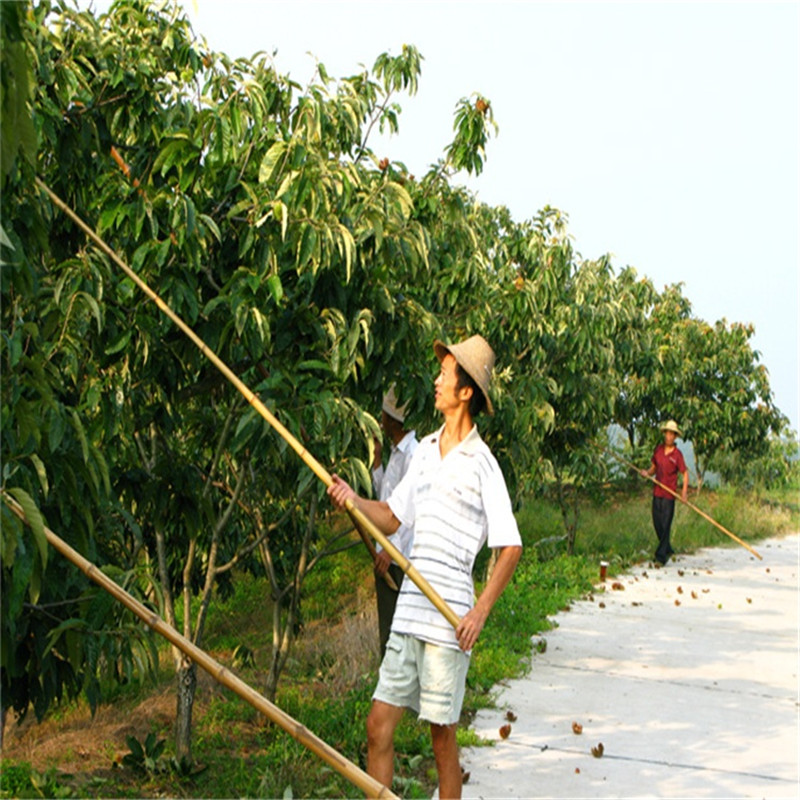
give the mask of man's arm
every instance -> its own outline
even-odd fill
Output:
[[[689,477],[688,470],[684,470],[681,474],[682,474],[682,501],[686,504],[688,496],[689,481]]]
[[[349,485],[336,474],[332,476],[333,481],[326,491],[335,507],[341,510],[345,509],[347,500],[351,500],[354,506],[369,518],[372,523],[383,533],[388,536],[394,534],[401,523],[391,510],[386,502],[366,499],[359,497]]]
[[[462,618],[456,630],[456,635],[461,649],[465,652],[471,650],[478,638],[484,626],[492,607],[503,592],[513,574],[521,556],[522,546],[507,546],[500,549],[499,555],[489,580],[473,608]]]

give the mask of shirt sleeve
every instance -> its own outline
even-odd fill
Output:
[[[383,465],[381,465],[372,471],[372,478],[374,495],[377,499],[380,497],[381,489],[384,476],[384,469]]]
[[[496,461],[492,455],[481,480],[481,493],[487,520],[487,543],[490,548],[497,548],[509,546],[521,546],[521,539],[517,523],[513,513],[511,502],[503,475]]]
[[[680,450],[676,449],[678,460],[677,458],[678,464],[677,463],[679,473],[683,473],[687,471],[687,469],[684,458]]]
[[[419,464],[417,460],[418,449],[413,456],[407,470],[386,501],[392,512],[403,525],[410,527],[414,526],[415,512],[414,496],[419,472]]]

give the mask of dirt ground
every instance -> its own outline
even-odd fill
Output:
[[[64,712],[54,709],[40,724],[31,709],[21,724],[10,712],[3,733],[2,755],[4,759],[27,762],[40,774],[54,767],[60,774],[71,776],[69,783],[80,786],[96,778],[102,779],[114,776],[118,782],[123,774],[116,769],[130,750],[125,739],[131,735],[143,743],[149,733],[155,730],[160,738],[171,739],[176,699],[174,681],[168,680],[153,690],[143,689],[137,699],[118,699],[100,706],[93,718],[86,702],[71,703]],[[374,603],[364,601],[360,613],[347,616],[335,626],[326,621],[311,622],[293,647],[293,657],[305,663],[325,665],[325,691],[344,691],[353,678],[375,664],[377,659],[377,622]],[[199,721],[222,688],[209,674],[198,668],[198,685],[193,712],[194,721]],[[229,664],[231,654],[226,652],[213,654]]]
[[[2,754],[3,758],[29,762],[36,771],[44,771],[52,767],[69,774],[102,777],[107,777],[129,751],[125,737],[132,735],[142,742],[154,728],[169,731],[175,719],[175,693],[173,685],[169,683],[129,708],[121,709],[119,703],[100,705],[93,718],[85,703],[70,710],[64,720],[56,713],[39,724],[32,710],[20,724],[10,714],[4,730]],[[200,714],[210,698],[209,691],[199,691],[195,704],[195,714]],[[213,688],[214,680],[199,671],[198,683],[209,689]]]

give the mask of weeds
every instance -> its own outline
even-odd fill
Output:
[[[71,776],[62,775],[54,766],[43,772],[33,769],[27,761],[16,764],[4,764],[0,774],[0,798],[70,798],[76,796],[73,788],[63,782]]]
[[[130,752],[123,757],[122,761],[123,765],[151,774],[161,771],[165,771],[168,766],[160,759],[166,744],[166,739],[156,739],[155,734],[151,732],[146,738],[143,745],[136,737],[128,735],[126,739]]]

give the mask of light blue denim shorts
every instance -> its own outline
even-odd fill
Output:
[[[387,642],[385,656],[381,665],[378,684],[372,698],[399,707],[407,707],[417,712],[419,719],[440,725],[450,725],[458,722],[464,698],[466,678],[470,657],[462,651],[429,643],[410,636],[392,632]]]

